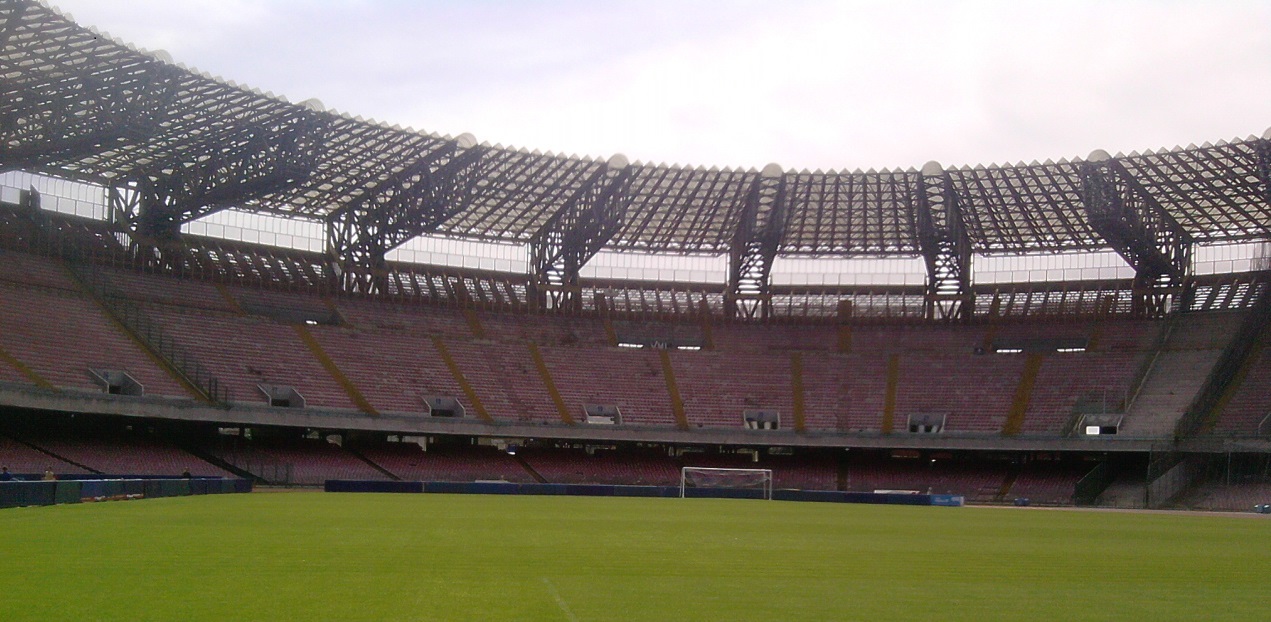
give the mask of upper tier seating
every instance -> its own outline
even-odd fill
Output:
[[[524,342],[531,341],[546,346],[586,346],[603,347],[609,345],[609,340],[602,322],[591,320],[582,321],[566,316],[554,316],[531,314],[513,314],[493,312],[479,312],[477,316],[487,338],[491,340]]]
[[[559,394],[568,420],[581,421],[584,404],[617,405],[627,425],[671,427],[677,423],[659,351],[610,347],[605,320],[585,317],[465,311],[456,308],[344,298],[331,302],[303,292],[277,292],[102,269],[111,287],[141,304],[162,330],[230,389],[235,402],[265,404],[257,384],[293,386],[312,408],[358,411],[352,395],[360,393],[375,412],[424,416],[426,395],[455,397],[474,418],[477,404],[495,421],[558,425],[563,417],[531,352],[534,343]],[[1123,402],[1132,379],[1149,355],[1161,321],[1109,320],[952,325],[753,325],[727,321],[708,329],[685,324],[664,327],[669,333],[710,335],[714,348],[668,353],[689,428],[742,428],[744,410],[776,410],[786,431],[798,427],[795,405],[801,397],[804,431],[878,434],[885,428],[889,361],[896,360],[891,428],[901,434],[910,415],[946,415],[944,435],[1001,434],[1013,411],[1020,435],[1065,434],[1080,408],[1101,403],[1113,410]],[[54,260],[6,251],[6,268],[1,269],[0,347],[57,387],[100,391],[87,373],[88,366],[123,368],[143,382],[149,395],[191,396],[105,315]],[[315,354],[297,328],[277,319],[242,312],[263,307],[321,313],[345,323],[306,326],[319,348]],[[994,344],[1031,341],[1082,340],[1090,346],[1086,352],[994,354]],[[1171,348],[1216,347],[1213,335],[1190,327],[1212,324],[1201,320],[1181,323]],[[1249,430],[1260,406],[1233,399],[1230,429]],[[1028,401],[1016,400],[1031,355],[1042,356]],[[0,364],[0,383],[29,384],[32,380],[13,365]],[[1249,385],[1266,385],[1262,366],[1253,365]],[[796,395],[795,357],[801,362],[802,395]],[[444,349],[470,390],[466,391],[442,353]],[[645,321],[638,330],[656,333],[661,325]],[[67,347],[72,338],[92,347]],[[337,371],[324,367],[324,355]]]
[[[370,329],[328,326],[313,326],[308,329],[340,370],[365,396],[372,406],[381,412],[415,413],[422,417],[426,411],[423,399],[430,395],[444,395],[458,398],[471,415],[473,406],[467,399],[430,339],[425,335]],[[303,352],[312,360],[312,356],[307,350]]]
[[[79,287],[71,278],[68,271],[58,260],[17,252],[0,250],[0,281],[15,285],[28,285],[46,289],[53,289],[79,292]]]
[[[1002,430],[1023,370],[1024,357],[1009,355],[975,355],[970,349],[958,353],[930,353],[901,356],[896,394],[896,429],[905,429],[907,415],[927,413],[948,415],[944,429],[945,433],[994,433]]]
[[[1246,364],[1243,377],[1235,387],[1229,400],[1224,404],[1214,427],[1214,432],[1221,434],[1235,434],[1248,435],[1261,433],[1266,434],[1271,433],[1271,421],[1260,431],[1259,426],[1271,416],[1271,346],[1271,330],[1264,332]]]
[[[806,428],[813,431],[876,432],[881,431],[887,385],[887,357],[876,354],[862,353],[837,354],[816,352],[803,354],[803,382]]]
[[[106,286],[132,300],[141,303],[153,303],[229,312],[233,312],[237,309],[217,289],[215,285],[209,282],[148,274],[143,274],[121,269],[100,269],[100,273]]]
[[[783,429],[793,427],[793,404],[790,363],[789,356],[737,352],[689,351],[672,353],[672,364],[689,423],[694,427],[720,427],[741,428],[743,424],[742,411],[750,409],[777,410],[781,416]],[[667,393],[664,385],[662,393]]]
[[[56,387],[91,392],[103,392],[102,388],[90,375],[90,368],[125,370],[144,386],[146,394],[187,398],[192,396],[174,378],[155,363],[138,344],[126,335],[95,302],[73,291],[22,286],[0,280],[0,347],[36,374]],[[25,381],[25,377],[16,377],[11,368],[0,379]],[[10,368],[8,364],[0,362],[0,367]]]
[[[618,406],[624,424],[661,426],[674,426],[675,422],[671,401],[658,354],[653,351],[610,348],[601,349],[554,347],[541,347],[542,355],[568,408],[579,413],[583,404],[602,404]]]
[[[477,392],[495,392],[502,391],[512,412],[509,419],[547,423],[561,423],[561,417],[546,384],[531,355],[528,345],[511,343],[484,343],[477,346],[494,375],[495,386],[486,386],[483,382]],[[567,413],[572,420],[580,421],[583,413],[582,405],[566,403]]]
[[[151,317],[160,322],[165,332],[230,389],[233,401],[265,405],[268,401],[257,385],[266,384],[292,386],[303,396],[309,406],[336,409],[355,409],[347,394],[308,349],[292,327],[262,318],[229,313],[154,305],[147,310]]]
[[[836,347],[836,340],[826,338],[827,332],[835,329],[817,326],[767,325],[758,326],[732,323],[712,327],[713,344],[715,349],[734,352],[759,352],[798,350],[833,351]]]
[[[352,326],[362,330],[373,331],[401,332],[422,336],[440,336],[459,339],[470,339],[474,337],[462,313],[452,308],[351,299],[340,301],[337,305],[344,320]]]

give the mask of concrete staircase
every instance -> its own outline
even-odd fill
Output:
[[[1099,496],[1094,505],[1099,507],[1132,509],[1140,509],[1146,507],[1146,486],[1141,473],[1127,471],[1117,476]]]
[[[1184,315],[1178,318],[1127,410],[1119,434],[1135,437],[1168,438],[1173,436],[1177,424],[1204,385],[1211,371],[1240,325],[1242,318],[1238,313],[1218,313],[1192,316]]]

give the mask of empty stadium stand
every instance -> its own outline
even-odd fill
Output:
[[[1271,437],[1271,389],[1271,358],[1271,330],[1262,334],[1251,356],[1237,375],[1229,398],[1222,403],[1212,431],[1221,435],[1258,436]]]
[[[1153,353],[1149,369],[1139,388],[1132,394],[1123,429],[1124,434],[1147,436],[1167,436],[1172,434],[1179,420],[1200,391],[1210,372],[1240,324],[1238,314],[1215,313],[1200,315],[1182,315],[1173,320],[1169,332],[1159,350]]]
[[[1265,327],[1271,302],[1271,134],[1184,148],[1014,165],[856,171],[720,170],[546,154],[392,127],[243,88],[103,37],[38,1],[8,2],[0,62],[6,67],[0,145],[0,461],[16,471],[148,475],[242,475],[279,485],[315,485],[333,479],[675,484],[682,466],[772,467],[778,487],[852,491],[888,489],[957,494],[977,502],[1064,504],[1101,498],[1113,505],[1151,503],[1147,479],[1182,473],[1168,501],[1235,510],[1264,492],[1268,469],[1221,466],[1271,455],[1271,330]],[[422,236],[459,244],[505,244],[525,251],[530,264],[519,273],[397,261],[392,253]],[[1031,260],[1077,265],[1089,251],[1120,257],[1133,277],[1097,278],[1009,282],[977,278],[981,260],[1020,256],[1021,275]],[[773,277],[782,260],[908,263],[914,274],[821,275],[838,284],[800,285]],[[304,244],[266,245],[249,229],[238,240],[190,233],[187,227],[222,211],[306,232]],[[656,277],[591,278],[582,267],[601,252],[636,253],[666,260]],[[1196,256],[1212,249],[1241,255],[1229,272],[1202,273]],[[113,394],[91,370],[127,374],[144,395]],[[67,189],[102,215],[88,219],[56,211]],[[671,265],[686,257],[719,265],[683,281]]]
[[[109,270],[106,277],[229,388],[236,402],[265,404],[260,384],[293,386],[313,409],[424,416],[423,396],[456,396],[471,413],[473,395],[494,420],[560,425],[563,419],[532,353],[536,347],[570,417],[580,419],[583,404],[616,404],[628,425],[673,427],[676,421],[657,352],[610,347],[602,321],[583,317],[482,315],[496,339],[476,338],[459,309],[382,303],[351,299],[330,303],[296,294],[272,302],[273,309],[325,309],[338,323],[307,322],[290,327],[286,320],[243,312],[239,300],[261,309],[264,293],[181,279]],[[690,428],[741,428],[743,410],[764,409],[779,412],[784,430],[793,428],[795,404],[791,353],[800,353],[804,426],[810,432],[881,433],[890,394],[894,430],[902,430],[907,416],[922,413],[945,413],[944,435],[992,435],[1002,432],[1021,382],[1027,357],[992,345],[996,343],[1048,343],[1092,336],[1093,323],[1070,323],[1000,327],[870,326],[855,329],[850,353],[831,348],[837,329],[831,326],[761,326],[749,340],[738,326],[721,328],[714,349],[670,352],[671,364]],[[1123,426],[1122,435],[1162,436],[1186,406],[1230,334],[1231,316],[1219,315],[1173,320],[1162,346],[1153,350],[1153,337],[1164,325],[1140,319],[1103,323],[1099,345],[1077,351],[1044,350],[1018,431],[1025,436],[1061,436],[1070,432],[1079,407],[1117,413],[1132,395],[1135,370],[1148,368]],[[56,387],[99,392],[86,370],[91,367],[126,368],[146,386],[148,395],[190,396],[185,389],[84,294],[53,259],[10,251],[0,285],[13,291],[0,311],[9,329],[0,340],[7,355]],[[95,344],[69,355],[58,326],[96,327],[75,336]],[[32,382],[17,366],[6,364],[0,379],[19,384]],[[897,361],[894,388],[888,388],[888,364]],[[311,334],[322,356],[305,346],[303,333]],[[1249,367],[1255,383],[1261,382],[1261,364]],[[351,395],[365,396],[368,407],[358,408]],[[453,370],[437,348],[439,342],[452,358]]]
[[[80,465],[94,473],[111,476],[178,476],[188,471],[193,476],[231,477],[235,475],[163,441],[133,434],[96,432],[90,435],[78,434],[64,430],[56,434],[45,434],[37,436],[27,436],[24,440],[48,454],[73,465]]]
[[[361,444],[355,450],[368,460],[392,474],[395,478],[406,481],[435,481],[458,482],[500,481],[527,483],[534,481],[530,473],[514,458],[505,451],[493,446],[461,445],[435,445],[425,449],[417,443],[408,442]]]
[[[393,478],[359,456],[325,439],[281,438],[243,440],[230,444],[223,444],[210,448],[209,453],[228,464],[270,483],[317,486],[329,479],[384,480]]]

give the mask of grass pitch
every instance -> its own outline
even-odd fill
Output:
[[[1271,576],[1271,521],[1256,517],[966,508],[897,507],[760,501],[489,496],[259,493],[0,510],[0,544],[5,570],[0,590],[0,620],[811,620],[943,619],[950,620],[1267,619],[1267,577]]]

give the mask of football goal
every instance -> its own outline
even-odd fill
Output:
[[[717,468],[695,467],[683,467],[681,471],[680,498],[685,497],[689,489],[708,489],[753,490],[760,491],[763,499],[771,499],[773,478],[771,469]]]

